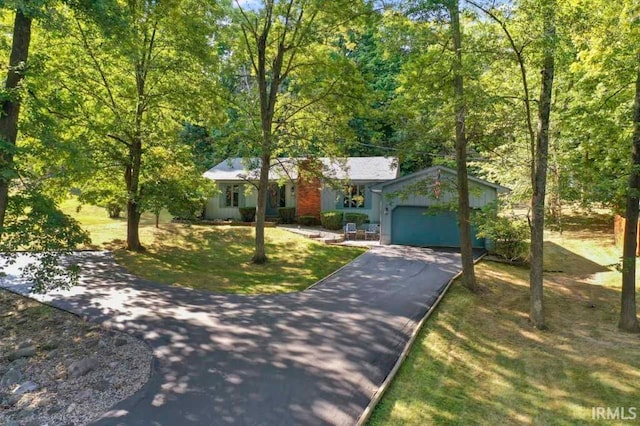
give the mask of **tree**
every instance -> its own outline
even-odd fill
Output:
[[[435,100],[439,106],[447,117],[440,116],[440,125],[448,132],[452,126],[455,137],[455,166],[457,173],[457,207],[464,286],[473,291],[478,289],[475,274],[471,229],[467,155],[468,146],[467,131],[468,100],[465,88],[465,81],[468,71],[468,61],[464,59],[465,46],[463,42],[462,25],[460,17],[460,6],[458,0],[448,0],[444,1],[416,1],[409,6],[408,15],[413,21],[426,23],[424,31],[432,32],[434,36],[428,46],[420,46],[421,52],[428,52],[427,56],[422,54],[419,78],[419,84],[422,85],[421,96],[432,97],[431,104]],[[421,71],[428,67],[424,62],[433,63],[433,69],[440,70],[435,79],[427,79],[425,74],[429,71]],[[452,102],[443,98],[439,91],[445,91],[443,85],[450,86]],[[437,88],[430,96],[425,88],[428,84],[430,89]],[[442,126],[442,120],[452,124],[448,126]],[[421,116],[428,116],[430,111],[425,111]],[[445,32],[438,27],[445,27]]]
[[[238,98],[244,97],[245,101],[237,101],[246,117],[244,122],[252,135],[246,138],[253,142],[247,151],[259,158],[259,170],[254,253],[252,261],[258,264],[267,262],[264,240],[264,230],[269,174],[275,154],[304,152],[308,155],[320,151],[319,147],[328,133],[335,138],[335,127],[328,124],[345,112],[339,107],[353,90],[350,76],[356,74],[351,63],[340,53],[337,34],[344,31],[344,26],[365,10],[361,2],[346,1],[294,0],[278,1],[266,0],[255,10],[245,10],[236,0],[237,10],[236,17],[242,36],[236,54],[248,62],[249,76],[237,90]]]
[[[456,149],[457,177],[458,207],[458,218],[459,224],[463,273],[463,283],[469,290],[477,290],[471,232],[469,194],[467,167],[467,144],[465,124],[466,116],[466,104],[464,92],[464,87],[462,53],[462,40],[459,11],[459,5],[457,0],[447,2],[450,19],[450,25],[455,55],[453,70],[453,81],[455,97]]]
[[[637,75],[635,89],[633,120],[633,130],[631,156],[631,166],[629,175],[626,201],[624,238],[623,247],[623,261],[621,307],[619,329],[630,332],[640,332],[640,326],[638,322],[635,298],[636,274],[636,259],[638,220],[640,200],[640,50],[637,54]]]
[[[527,68],[527,56],[524,48],[531,44],[530,34],[525,34],[526,42],[518,41],[508,23],[497,8],[489,8],[479,2],[470,1],[473,6],[482,11],[498,25],[505,36],[518,69],[522,89],[517,99],[522,99],[524,120],[530,155],[529,168],[532,217],[530,221],[531,238],[530,259],[531,266],[530,273],[530,319],[533,326],[540,329],[545,328],[543,304],[543,257],[545,206],[549,149],[550,118],[555,68],[557,38],[556,33],[556,6],[554,1],[542,1],[527,6],[535,6],[536,12],[541,14],[542,35],[540,39],[541,43],[534,43],[541,47],[541,75],[540,94],[538,102],[538,114],[537,131],[533,130],[533,112],[530,85]],[[527,10],[519,9],[519,15],[528,16]],[[535,16],[529,16],[527,23],[528,27]],[[507,144],[508,149],[513,152],[513,144]]]
[[[87,166],[81,175],[82,179],[92,178],[97,183],[106,182],[110,189],[119,184],[126,196],[127,230],[127,250],[143,251],[138,231],[144,196],[142,189],[146,180],[155,178],[150,170],[160,168],[164,157],[154,155],[159,147],[174,152],[182,148],[178,135],[184,122],[198,122],[215,109],[209,100],[213,91],[212,58],[209,46],[221,10],[205,0],[154,2],[128,0],[101,3],[101,14],[89,16],[67,10],[62,14],[67,18],[56,32],[48,34],[48,71],[53,80],[49,87],[48,98],[66,108],[55,112],[66,120],[67,128],[65,137],[76,140],[76,145],[82,145]],[[120,178],[113,173],[119,169]]]
[[[15,14],[11,52],[9,60],[9,66],[4,91],[7,95],[2,102],[2,113],[0,117],[0,166],[2,172],[0,176],[0,239],[4,231],[4,222],[9,200],[9,189],[12,181],[16,176],[14,168],[14,158],[16,150],[16,143],[18,132],[18,123],[22,93],[20,89],[20,85],[25,76],[31,38],[32,12],[25,3],[15,8]]]
[[[19,162],[24,157],[28,157],[23,146],[19,146],[18,124],[25,93],[25,78],[29,70],[27,65],[31,43],[33,17],[44,17],[46,2],[19,1],[8,5],[15,12],[8,71],[2,95],[2,113],[0,117],[0,249],[7,264],[15,263],[20,254],[18,250],[31,252],[30,258],[21,269],[23,277],[32,283],[31,291],[42,293],[54,288],[71,286],[77,282],[79,268],[72,263],[65,266],[61,260],[79,244],[88,243],[88,236],[76,221],[62,213],[57,207],[54,199],[46,195],[42,187],[43,177]]]
[[[640,32],[637,19],[640,6],[632,1],[615,2],[579,2],[573,6],[580,12],[571,34],[578,59],[572,67],[574,102],[569,102],[563,121],[571,140],[569,148],[568,161],[576,187],[577,196],[584,202],[602,202],[626,217],[625,238],[623,243],[621,308],[618,326],[622,331],[639,332],[636,305],[636,270],[635,247],[638,205],[638,142],[639,138],[638,121],[640,117],[638,90],[640,57],[637,42]]]
[[[542,4],[544,44],[542,75],[542,82],[538,106],[538,119],[535,154],[533,165],[532,182],[533,193],[532,198],[531,245],[530,287],[531,295],[530,319],[534,327],[541,329],[546,327],[544,318],[543,303],[543,252],[546,184],[549,142],[549,129],[555,66],[555,45],[556,41],[555,0],[549,0]]]

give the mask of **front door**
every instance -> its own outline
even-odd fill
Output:
[[[280,186],[277,184],[273,183],[269,185],[267,197],[266,216],[278,216],[278,208],[286,206],[286,197],[285,186]]]

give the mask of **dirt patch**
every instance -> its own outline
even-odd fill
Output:
[[[144,343],[126,334],[103,329],[76,316],[0,289],[0,420],[0,424],[17,425],[84,425],[96,419],[118,402],[132,395],[148,380],[152,362],[152,352]]]

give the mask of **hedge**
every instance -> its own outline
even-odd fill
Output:
[[[307,226],[316,226],[320,224],[320,222],[315,216],[307,215],[303,215],[298,218],[298,222],[300,225]]]
[[[344,215],[344,222],[347,223],[354,223],[358,226],[359,226],[367,222],[369,218],[367,214],[361,213],[350,212],[346,212]]]
[[[321,222],[322,226],[328,229],[333,230],[338,230],[342,229],[343,221],[343,211],[327,211],[321,213]]]
[[[244,222],[253,222],[255,218],[256,212],[256,207],[240,207],[239,210],[241,216],[241,220]]]
[[[280,222],[286,224],[290,224],[294,222],[295,220],[295,215],[296,211],[295,207],[280,207],[282,208],[278,208],[278,214],[280,218]]]

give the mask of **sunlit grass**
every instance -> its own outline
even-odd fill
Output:
[[[80,203],[75,198],[71,198],[61,203],[60,207],[64,212],[75,218],[90,235],[91,239],[91,244],[88,248],[100,249],[103,248],[119,248],[125,246],[126,234],[126,213],[123,212],[122,217],[117,219],[111,219],[104,208]],[[141,215],[140,228],[140,237],[143,244],[153,242],[155,238],[155,216],[149,213],[145,213]],[[160,217],[160,225],[167,224],[171,221],[171,216],[168,212],[162,211]]]
[[[78,219],[82,226],[90,232],[93,248],[107,248],[113,250],[116,260],[133,274],[158,282],[217,292],[254,294],[288,292],[302,290],[349,262],[365,250],[355,247],[328,246],[276,228],[265,228],[266,249],[269,262],[264,265],[255,265],[250,262],[254,246],[254,229],[249,227],[190,225],[169,223],[169,214],[162,214],[160,227],[155,229],[155,216],[143,215],[140,228],[140,239],[146,251],[142,253],[127,252],[123,248],[126,235],[126,219],[109,219],[104,209],[93,206],[84,206],[76,213],[77,201],[70,200],[62,206],[65,211]]]
[[[612,228],[600,218],[592,218],[566,230],[563,234],[549,233],[546,248],[545,269],[553,272],[546,272],[545,289],[546,315],[550,330],[542,332],[532,329],[528,323],[528,270],[489,262],[479,264],[477,268],[478,280],[488,290],[480,295],[469,294],[457,281],[420,334],[404,365],[369,422],[373,425],[477,424],[592,424],[592,406],[637,407],[640,390],[640,336],[618,332],[617,327],[620,298],[620,275],[612,265],[619,260],[620,250],[612,244]]]

